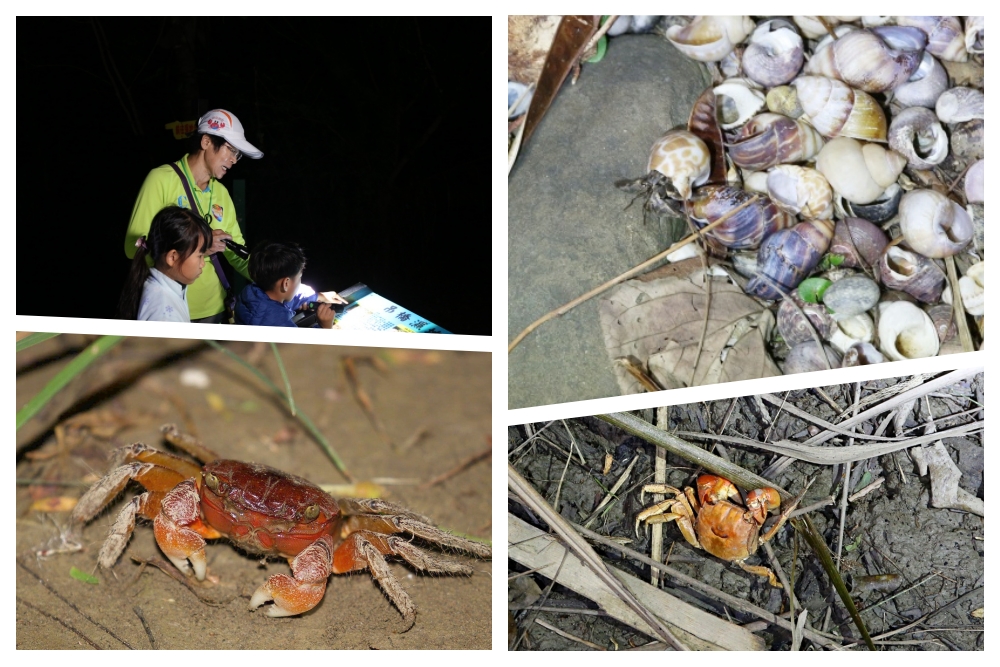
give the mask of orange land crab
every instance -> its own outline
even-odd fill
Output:
[[[697,478],[697,499],[693,489],[686,487],[683,491],[667,485],[645,485],[642,492],[669,494],[674,496],[641,511],[636,518],[636,532],[641,522],[660,523],[675,521],[686,540],[696,548],[702,548],[719,558],[733,562],[747,572],[768,577],[771,586],[781,587],[774,574],[768,567],[747,565],[744,561],[756,552],[759,545],[772,539],[798,503],[798,498],[786,508],[777,521],[765,534],[759,535],[769,510],[776,510],[780,504],[779,493],[773,488],[756,489],[746,494],[746,507],[730,502],[729,498],[740,499],[739,491],[729,480],[713,475],[703,474]]]
[[[167,440],[207,464],[202,466],[183,458],[138,443],[116,450],[111,470],[85,493],[73,510],[70,540],[134,479],[147,489],[121,509],[99,554],[99,565],[110,569],[124,550],[134,528],[136,516],[152,520],[157,543],[176,568],[203,581],[206,576],[205,540],[226,537],[247,552],[288,558],[293,576],[275,574],[257,589],[250,600],[251,611],[271,600],[268,616],[298,615],[315,607],[323,599],[329,574],[368,570],[411,626],[415,616],[415,605],[388,568],[384,556],[394,555],[427,572],[446,574],[472,574],[468,566],[427,553],[396,533],[405,533],[484,558],[491,558],[490,547],[437,529],[430,519],[380,499],[336,499],[304,479],[262,465],[222,459],[169,424],[162,429]]]

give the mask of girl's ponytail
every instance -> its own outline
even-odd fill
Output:
[[[149,252],[145,235],[136,240],[137,250],[132,260],[127,279],[121,295],[116,316],[117,318],[134,320],[138,318],[139,305],[145,282],[150,274],[146,259]]]

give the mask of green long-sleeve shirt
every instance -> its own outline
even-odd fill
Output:
[[[125,238],[125,254],[131,259],[136,252],[135,243],[138,237],[147,235],[153,218],[164,206],[173,205],[191,208],[182,182],[168,163],[152,170],[145,179],[137,198]],[[236,216],[235,207],[228,191],[223,184],[211,177],[207,188],[203,192],[191,181],[190,185],[197,202],[196,210],[203,219],[206,213],[211,212],[211,228],[228,232],[236,243],[245,244]],[[187,289],[190,318],[198,319],[214,315],[224,310],[225,291],[220,283],[217,273],[206,257],[206,266],[200,277]],[[247,262],[227,249],[223,254],[226,260],[241,274],[249,279]],[[177,164],[185,174],[190,173],[186,154]]]

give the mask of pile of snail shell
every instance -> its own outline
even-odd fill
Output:
[[[747,293],[776,304],[778,329],[788,348],[782,369],[787,373],[937,355],[943,348],[958,352],[952,303],[958,298],[983,335],[983,90],[953,85],[946,62],[983,61],[983,17],[813,17],[767,18],[703,16],[666,29],[666,39],[689,58],[708,63],[716,76],[714,113],[723,137],[727,183],[709,182],[712,150],[696,129],[697,107],[687,130],[672,130],[654,144],[644,178],[617,183],[621,188],[647,191],[647,211],[684,213],[702,227],[756,196],[754,203],[705,234],[710,248],[727,254]],[[823,259],[824,276],[832,282],[817,303],[804,303],[796,289],[802,280],[819,271]],[[944,259],[956,259],[959,296],[952,296]]]

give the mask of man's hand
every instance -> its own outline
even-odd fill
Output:
[[[213,254],[219,252],[223,252],[226,248],[224,241],[224,239],[232,239],[232,236],[228,233],[222,230],[217,229],[213,229],[213,242],[206,254]]]
[[[335,316],[335,312],[329,304],[325,303],[321,303],[317,309],[317,318],[321,327],[325,329],[329,329],[333,327]]]

